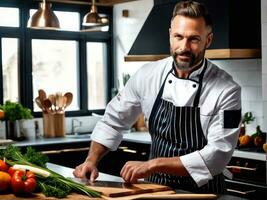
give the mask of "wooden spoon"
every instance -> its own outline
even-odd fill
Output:
[[[55,111],[56,111],[56,99],[55,95],[51,94],[48,96],[48,98],[51,102],[53,106],[52,110]]]
[[[62,93],[58,92],[56,94],[56,106],[58,107],[58,111],[61,112],[64,106],[64,99],[62,95]]]
[[[44,100],[44,105],[45,109],[49,114],[51,112],[51,108],[52,104],[50,100],[48,98]]]
[[[39,89],[38,92],[39,98],[42,105],[43,105],[43,103],[46,98],[46,93],[43,89]]]
[[[64,107],[64,111],[66,108],[67,107],[71,104],[71,103],[73,99],[73,94],[70,92],[68,92],[64,94],[64,97],[66,97],[66,101]]]
[[[45,109],[42,103],[41,102],[39,97],[37,97],[36,96],[35,101],[39,108],[43,111],[45,111]]]

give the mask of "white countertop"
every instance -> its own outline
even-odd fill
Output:
[[[47,168],[65,177],[75,178],[74,177],[73,172],[74,170],[75,169],[59,165],[50,163],[47,163]],[[124,182],[122,178],[120,177],[107,174],[102,173],[100,172],[98,177],[97,180],[105,181],[109,181]]]

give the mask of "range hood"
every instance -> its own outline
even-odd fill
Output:
[[[261,20],[260,7],[261,3],[260,0],[254,0],[252,4],[251,1],[237,0],[198,0],[204,3],[207,7],[212,17],[214,25],[213,24],[214,39],[212,45],[206,52],[205,57],[215,59],[242,58],[261,58]],[[169,46],[169,33],[170,21],[172,16],[172,12],[175,5],[179,0],[154,0],[154,5],[150,13],[133,44],[127,56],[125,56],[125,61],[151,61],[160,59],[169,56],[170,49]]]

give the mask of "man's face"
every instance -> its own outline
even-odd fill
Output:
[[[205,49],[209,47],[211,43],[213,35],[208,27],[207,28],[203,18],[197,18],[195,19],[178,15],[172,20],[170,31],[170,51],[176,65],[176,67],[183,71],[188,71],[195,67],[204,57]]]

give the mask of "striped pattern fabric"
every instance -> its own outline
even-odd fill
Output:
[[[174,104],[161,98],[167,77],[166,77],[154,104],[149,121],[149,132],[150,132],[152,141],[150,155],[150,159],[161,157],[173,157],[185,155],[203,148],[207,143],[205,136],[204,136],[200,120],[200,108],[198,107],[198,103],[200,96],[201,88],[198,91],[194,102],[194,106],[190,107],[177,107],[173,105]],[[225,187],[224,178],[222,174],[213,177],[213,180],[209,181],[206,185],[199,187],[190,176],[187,177],[175,176],[162,173],[154,173],[146,180],[156,183],[170,186],[174,189],[181,189],[198,193],[214,193],[221,194],[225,192]],[[199,87],[202,86],[202,81],[205,70],[200,74]],[[170,71],[167,76],[172,72]]]

